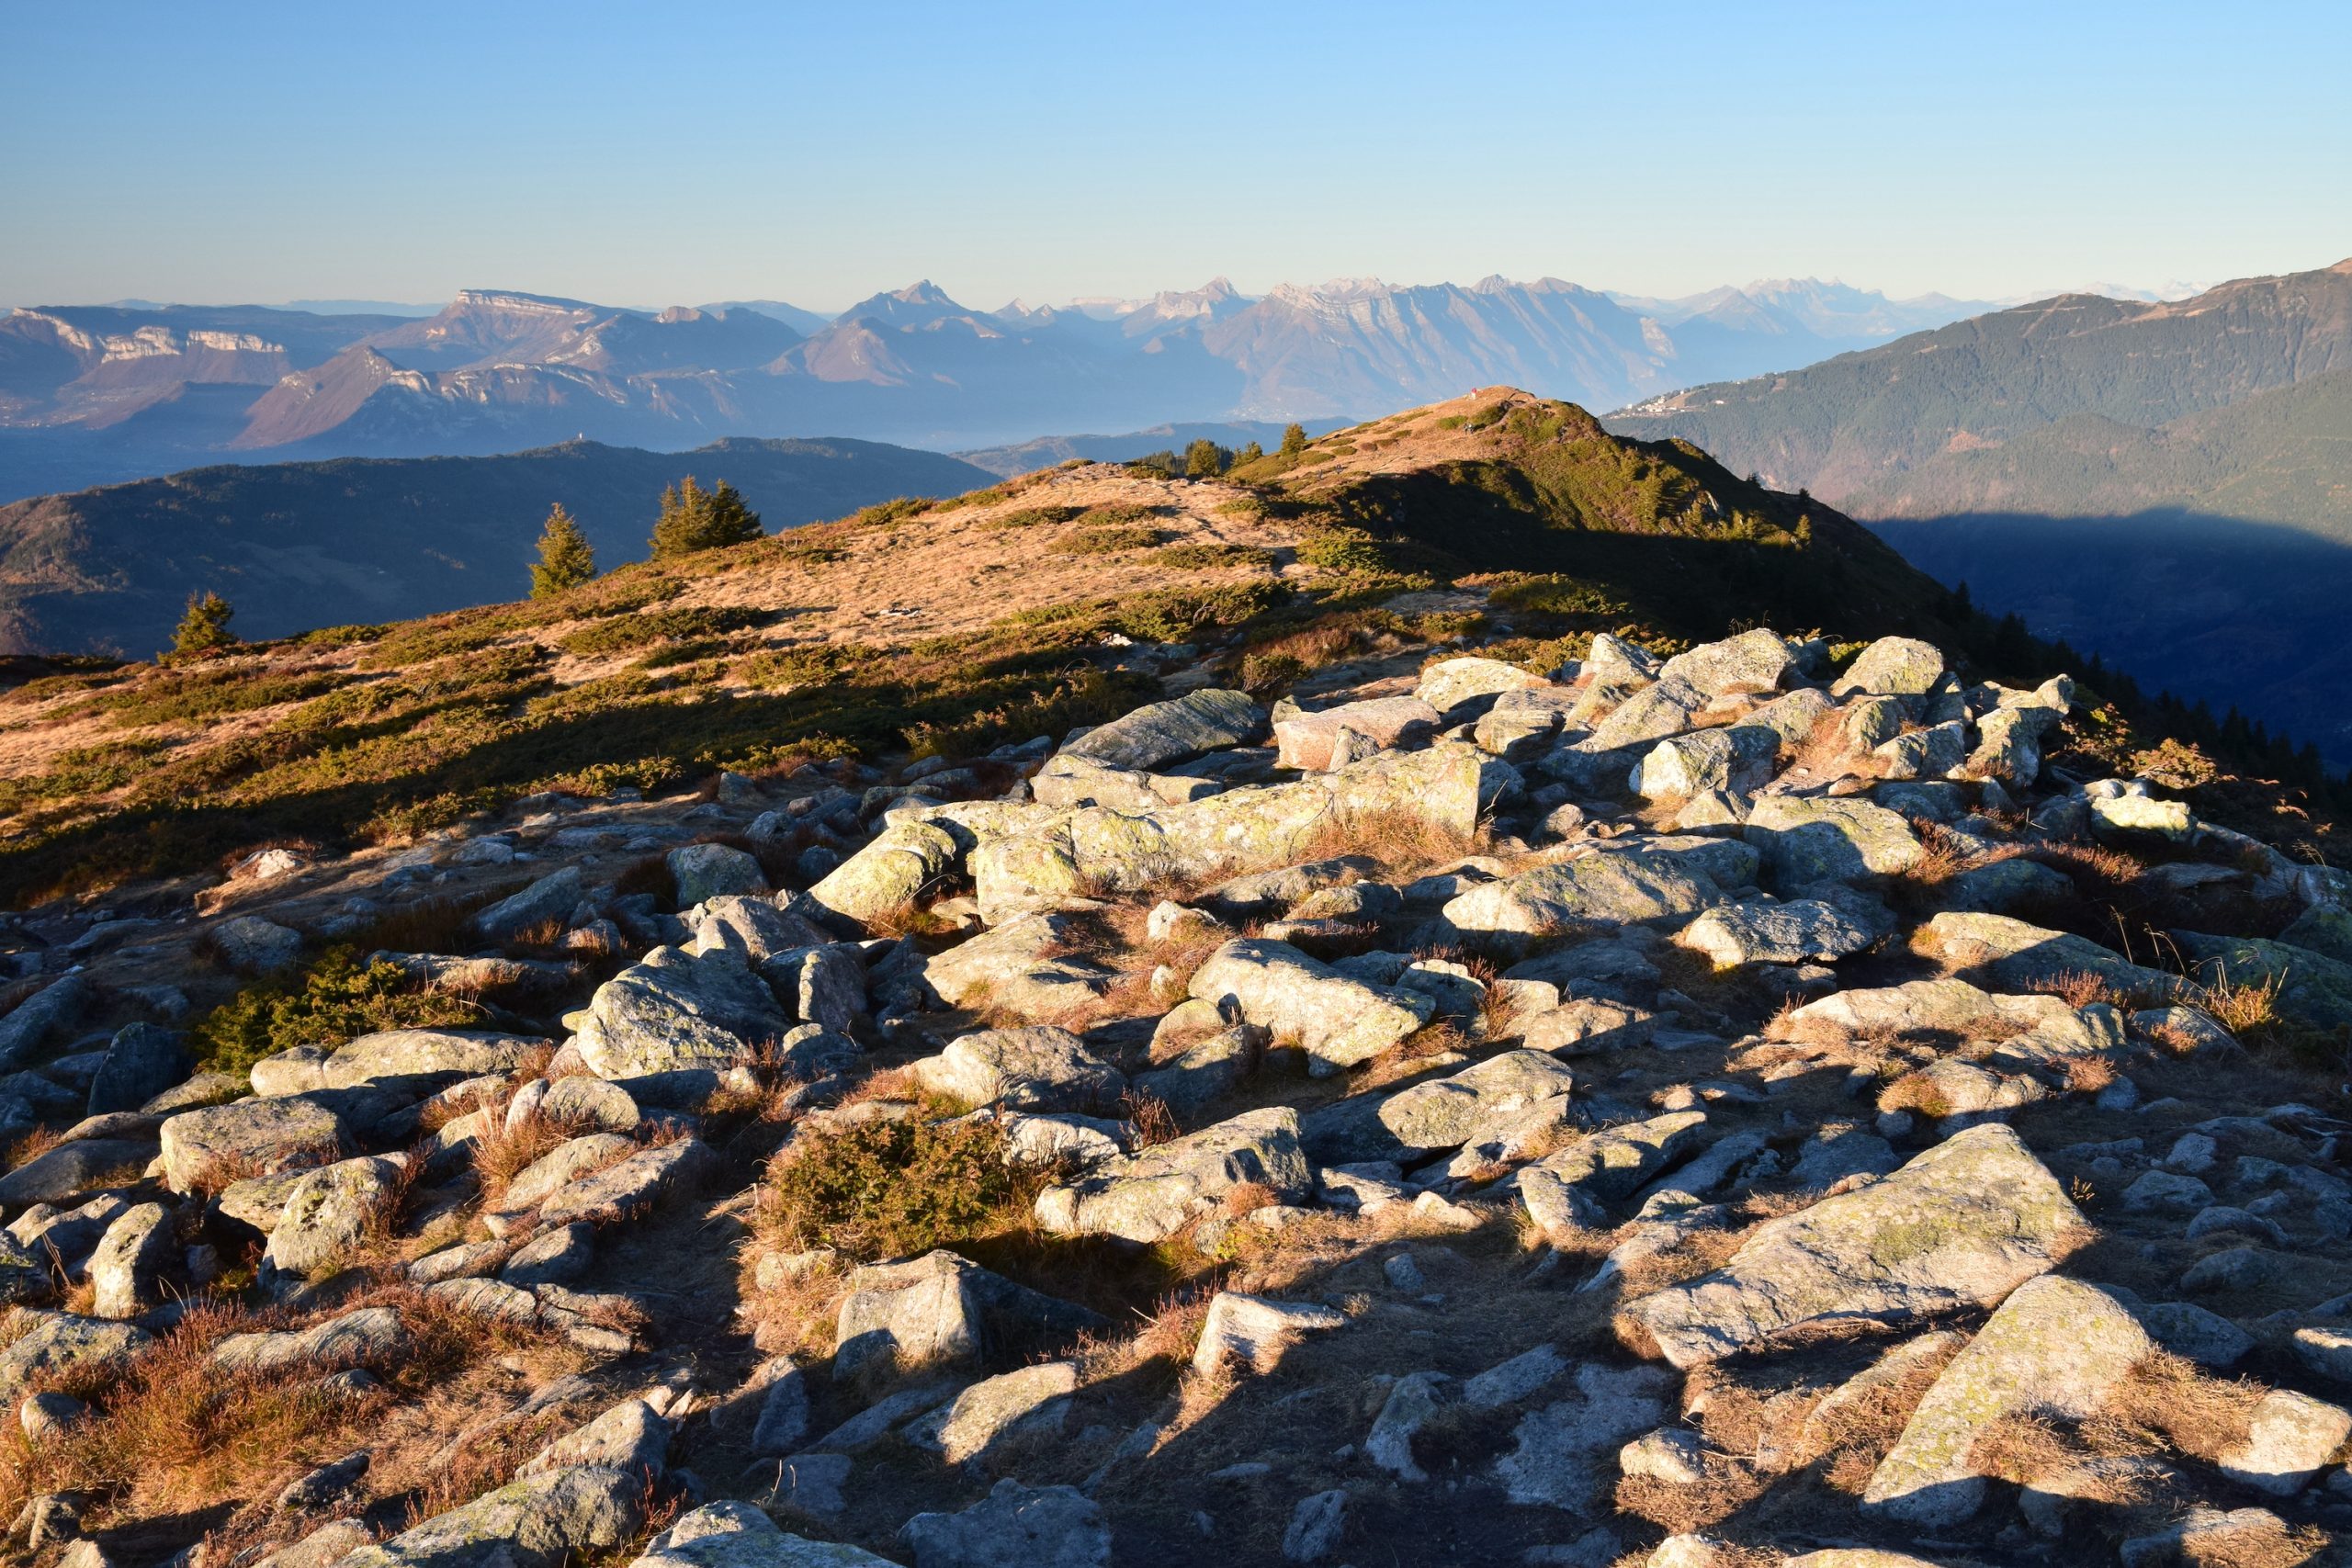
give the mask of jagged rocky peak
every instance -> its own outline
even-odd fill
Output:
[[[95,1561],[338,1562],[906,1563],[1462,1561],[1790,1568],[2318,1561],[2352,1517],[2341,1452],[2352,1430],[2352,1131],[2327,1045],[2352,1023],[2352,873],[2279,853],[2165,779],[2098,768],[2090,696],[2064,676],[2011,684],[1920,637],[1513,638],[1523,600],[1470,585],[1437,621],[1401,600],[1381,647],[1254,694],[1198,648],[1167,652],[1159,695],[920,758],[796,762],[673,794],[544,792],[447,822],[399,849],[262,848],[169,915],[42,908],[8,917],[0,1112],[15,1130],[0,1284],[16,1305],[0,1378],[27,1441],[0,1457],[19,1548]],[[190,1386],[211,1389],[206,1423],[159,1453],[126,1446]]]

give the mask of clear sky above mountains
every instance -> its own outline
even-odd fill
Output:
[[[873,6],[573,4],[21,6],[0,12],[0,303],[446,297],[463,286],[508,287],[636,306],[763,296],[829,310],[924,275],[973,305],[1186,288],[1223,272],[1246,289],[1369,273],[1405,282],[1544,276],[1663,296],[1760,276],[1833,275],[1889,291],[1998,298],[2108,279],[2146,286],[2323,266],[2352,252],[2352,103],[2339,74],[2352,50],[2352,7],[2336,5],[1490,5]]]

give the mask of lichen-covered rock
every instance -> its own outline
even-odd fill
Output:
[[[1512,1180],[1526,1208],[1539,1228],[1555,1235],[1577,1230],[1596,1205],[1629,1197],[1650,1177],[1687,1152],[1700,1138],[1708,1121],[1703,1111],[1683,1111],[1597,1130],[1518,1172]]]
[[[1473,716],[1483,699],[1496,698],[1512,691],[1548,686],[1544,678],[1502,660],[1478,656],[1460,656],[1430,661],[1422,671],[1413,696],[1435,710],[1444,723],[1457,724]]]
[[[250,1332],[228,1336],[215,1343],[209,1353],[210,1362],[224,1372],[272,1373],[298,1368],[329,1371],[352,1367],[374,1369],[395,1364],[412,1353],[415,1341],[395,1310],[389,1307],[358,1308],[325,1319],[302,1330]],[[469,1280],[465,1284],[489,1283]]]
[[[1319,836],[1355,826],[1370,831],[1399,818],[1418,818],[1436,833],[1466,843],[1477,824],[1484,772],[1494,764],[1474,747],[1446,741],[1419,750],[1384,753],[1297,783],[1240,789],[1148,813],[1128,814],[1098,807],[1043,814],[1019,831],[980,841],[969,860],[982,917],[994,922],[1086,890],[1132,892],[1175,880],[1215,881],[1245,868],[1295,863]]]
[[[1216,1205],[1232,1189],[1246,1184],[1262,1185],[1280,1202],[1300,1202],[1313,1190],[1314,1175],[1301,1146],[1298,1113],[1286,1107],[1272,1107],[1246,1113],[1201,1131],[1099,1166],[1069,1184],[1047,1188],[1035,1201],[1038,1223],[1056,1235],[1107,1235],[1144,1245],[1161,1240]]]
[[[1703,873],[1671,857],[1638,851],[1593,856],[1540,867],[1502,881],[1485,884],[1460,894],[1443,906],[1442,918],[1453,929],[1487,944],[1517,951],[1533,937],[1580,928],[1679,921],[1723,899],[1722,892]]]
[[[1111,1556],[1112,1532],[1093,1501],[1077,1489],[1061,1484],[1034,1489],[1008,1478],[999,1482],[985,1499],[956,1514],[922,1513],[910,1519],[899,1532],[914,1552],[915,1568],[1105,1568]]]
[[[1690,729],[1693,717],[1708,706],[1710,699],[1698,689],[1680,680],[1661,680],[1633,693],[1594,725],[1590,734],[1574,749],[1589,756],[1606,757],[1629,748],[1647,745]]]
[[[812,1540],[780,1530],[768,1515],[752,1504],[723,1499],[685,1514],[650,1541],[629,1568],[897,1568],[889,1561],[848,1544]]]
[[[2086,976],[2108,982],[2120,991],[2153,1002],[2169,1000],[2186,992],[2180,977],[2132,963],[2089,940],[2000,915],[1947,910],[1935,916],[1914,935],[1914,946],[1956,969],[1989,980],[2009,990],[2020,991],[2071,976]]]
[[[1855,797],[1808,797],[1772,795],[1758,800],[1743,833],[1761,852],[1777,886],[1792,887],[1826,881],[1849,882],[1861,877],[1895,875],[1910,869],[1925,856],[1924,847],[1905,819],[1893,811]]]
[[[1165,1066],[1136,1076],[1132,1082],[1136,1092],[1159,1100],[1180,1117],[1186,1117],[1238,1086],[1254,1068],[1270,1037],[1267,1032],[1253,1025],[1244,1024],[1220,1032],[1190,1046]]]
[[[1561,687],[1537,686],[1503,692],[1476,722],[1473,739],[1482,750],[1515,761],[1524,761],[1544,749],[1564,730],[1577,702],[1577,693]]]
[[[854,1376],[876,1360],[914,1368],[976,1361],[991,1353],[1046,1337],[1065,1337],[1100,1326],[1102,1320],[1088,1310],[1024,1288],[943,1248],[910,1260],[861,1267],[850,1274],[836,1318],[833,1368],[837,1376]]]
[[[1513,1433],[1514,1447],[1495,1462],[1495,1473],[1512,1503],[1558,1508],[1579,1514],[1593,1508],[1606,1490],[1612,1455],[1627,1440],[1659,1425],[1668,1416],[1671,1380],[1657,1369],[1638,1367],[1621,1371],[1589,1362],[1578,1366],[1572,1380],[1576,1393],[1522,1416]]]
[[[1114,769],[1146,772],[1215,750],[1263,739],[1268,730],[1266,711],[1241,692],[1205,687],[1166,701],[1144,705],[1080,736],[1058,753]]]
[[[491,942],[505,942],[529,930],[554,922],[566,922],[583,897],[584,882],[578,865],[567,865],[474,914],[467,924],[476,937]]]
[[[153,1139],[95,1138],[59,1145],[34,1157],[0,1179],[0,1204],[72,1201],[106,1183],[123,1184],[135,1180],[157,1151]]]
[[[30,1326],[0,1353],[0,1407],[11,1408],[34,1381],[70,1369],[119,1368],[153,1341],[151,1334],[130,1324],[65,1313],[37,1314]]]
[[[2303,1489],[2352,1434],[2352,1412],[2292,1390],[2273,1389],[2255,1406],[2245,1439],[2217,1457],[2217,1467],[2235,1483],[2275,1496],[2290,1496]]]
[[[243,975],[273,974],[291,967],[300,958],[303,939],[300,932],[256,916],[245,915],[224,919],[209,929],[206,937],[228,966]]]
[[[673,947],[657,947],[597,988],[573,1042],[586,1065],[602,1078],[621,1079],[691,1068],[719,1069],[747,1058],[753,1045],[780,1037],[791,1025],[767,985],[738,954],[723,951],[692,954]]]
[[[1976,1438],[2003,1416],[2030,1412],[2080,1421],[2100,1412],[2113,1388],[2154,1348],[2129,1305],[2095,1286],[2051,1275],[2019,1285],[1926,1393],[1895,1445],[1872,1473],[1863,1496],[1864,1509],[1918,1528],[1944,1527],[1969,1518],[1981,1507],[1986,1484],[1971,1454]]]
[[[1657,673],[1660,682],[1681,681],[1711,699],[1777,691],[1793,670],[1794,657],[1786,640],[1768,628],[1758,627],[1718,642],[1700,645],[1667,660]]]
[[[1857,694],[1874,695],[1917,696],[1933,691],[1946,671],[1944,657],[1933,645],[1915,638],[1887,636],[1871,643],[1832,686],[1832,694],[1840,697]]]
[[[1962,1131],[1871,1186],[1834,1197],[1758,1227],[1720,1270],[1639,1299],[1625,1311],[1674,1366],[1685,1369],[1763,1345],[1793,1331],[1848,1321],[1898,1327],[1929,1314],[1996,1303],[2017,1286],[2049,1270],[2075,1242],[2084,1221],[2057,1181],[2006,1126],[1989,1123]]]
[[[30,995],[0,1019],[0,1070],[12,1068],[38,1053],[51,1038],[71,1027],[81,1015],[93,992],[87,975],[71,972]]]
[[[496,1032],[432,1029],[403,1029],[364,1034],[335,1048],[324,1060],[321,1071],[323,1088],[345,1088],[371,1082],[423,1087],[433,1081],[511,1072],[533,1053],[547,1048],[546,1040]]]
[[[575,1466],[525,1477],[429,1519],[387,1540],[357,1550],[343,1559],[336,1568],[552,1568],[624,1545],[639,1527],[645,1477],[616,1468]]]
[[[1762,728],[1734,727],[1702,730],[1668,738],[1647,751],[1629,777],[1634,793],[1652,801],[1687,800],[1710,791],[1732,791],[1749,795],[1770,779],[1771,763],[1781,742],[1776,733]]]
[[[663,1467],[671,1434],[670,1424],[643,1398],[629,1398],[611,1406],[589,1421],[545,1447],[520,1467],[518,1474],[530,1475],[582,1465],[607,1467],[643,1476],[659,1476]]]
[[[1289,1302],[1231,1292],[1220,1292],[1212,1301],[1192,1363],[1196,1371],[1209,1376],[1236,1365],[1261,1375],[1272,1371],[1290,1345],[1304,1334],[1344,1328],[1348,1316],[1331,1306],[1312,1303]]]
[[[1029,1111],[1086,1110],[1115,1101],[1125,1089],[1124,1077],[1069,1031],[1049,1025],[981,1031],[956,1038],[940,1055],[916,1062],[911,1068],[923,1090],[975,1106],[999,1106]]]
[[[540,1224],[554,1227],[578,1223],[606,1225],[626,1220],[650,1204],[673,1186],[690,1181],[709,1157],[706,1145],[698,1140],[688,1138],[644,1147],[587,1176],[558,1189],[538,1207]]]
[[[2087,801],[2093,834],[2103,842],[2127,843],[2154,840],[2181,844],[2193,837],[2195,819],[2187,803],[2155,798],[2142,790],[2109,795],[2092,795]]]
[[[350,1134],[342,1117],[319,1095],[299,1094],[247,1100],[181,1112],[164,1121],[159,1132],[165,1183],[173,1191],[184,1194],[225,1184],[228,1180],[277,1172],[342,1156],[349,1151]]]
[[[120,1320],[138,1316],[162,1303],[160,1272],[177,1254],[169,1212],[157,1203],[142,1203],[129,1208],[110,1223],[87,1264],[87,1279],[94,1288],[92,1314],[97,1317]]]
[[[1079,932],[1068,917],[1048,912],[1017,917],[922,960],[922,979],[946,1005],[962,1008],[998,1007],[1035,1019],[1063,1015],[1093,1000],[1108,980],[1108,972],[1100,965],[1066,956],[1063,950]]]
[[[933,1416],[918,1422],[906,1434],[910,1442],[936,1450],[948,1464],[960,1464],[982,1456],[1001,1441],[1042,1435],[1059,1426],[1080,1384],[1076,1362],[1052,1361],[1020,1369],[971,1384]]]
[[[1815,960],[1828,961],[1849,956],[1870,946],[1873,937],[1837,907],[1817,899],[1795,899],[1784,903],[1743,902],[1709,908],[1673,937],[1677,944],[1703,954],[1721,969],[1752,964],[1792,964]]]
[[[2276,987],[2278,1006],[2327,1030],[2352,1024],[2352,965],[2287,942],[2247,937],[2220,937],[2187,931],[2176,933],[2182,951],[2196,963],[2199,974],[2228,984]]]
[[[139,1110],[155,1096],[185,1080],[194,1064],[183,1034],[148,1022],[133,1022],[115,1033],[87,1092],[87,1110],[93,1115]]]
[[[693,907],[685,919],[692,936],[692,951],[700,953],[724,949],[732,952],[752,966],[781,952],[823,946],[832,937],[804,916],[781,907],[766,897],[737,894],[715,897]]]
[[[682,846],[668,852],[666,863],[674,885],[678,907],[689,908],[720,897],[761,895],[769,892],[766,878],[756,858],[742,850],[720,843],[700,843]]]
[[[1226,1010],[1280,1038],[1295,1042],[1307,1055],[1311,1072],[1325,1077],[1379,1054],[1426,1024],[1434,1012],[1433,999],[1418,992],[1372,986],[1346,976],[1284,942],[1238,938],[1219,947],[1195,972],[1189,984],[1190,996]]]
[[[1574,999],[1528,1017],[1521,1026],[1521,1040],[1528,1048],[1566,1057],[1637,1047],[1650,1042],[1658,1021],[1655,1014],[1631,1005],[1595,998]]]
[[[383,1210],[401,1185],[403,1172],[400,1161],[385,1156],[368,1156],[331,1164],[303,1173],[293,1186],[272,1230],[264,1258],[266,1275],[281,1275],[308,1280],[322,1278],[347,1265],[372,1228],[388,1218]]]
[[[1415,1156],[1467,1144],[1487,1124],[1546,1100],[1565,1100],[1576,1083],[1572,1070],[1544,1052],[1522,1049],[1504,1052],[1446,1077],[1420,1084],[1384,1096],[1361,1094],[1316,1111],[1302,1122],[1306,1147],[1320,1162],[1333,1164]]]
[[[942,827],[922,820],[895,820],[848,860],[807,889],[794,908],[822,920],[826,917],[861,931],[878,919],[910,908],[959,862],[962,856],[955,838]]]
[[[1435,729],[1440,721],[1439,710],[1417,697],[1390,697],[1354,702],[1280,720],[1272,728],[1278,749],[1276,766],[1309,772],[1324,772],[1351,758],[1338,758],[1336,749],[1343,730],[1363,738],[1381,749],[1398,746]]]

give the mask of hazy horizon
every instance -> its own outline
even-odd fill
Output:
[[[1151,294],[1227,274],[1249,291],[1349,275],[1468,283],[1491,272],[1671,298],[1747,278],[1841,276],[1897,298],[2018,299],[2108,277],[2146,288],[2324,266],[2352,252],[2352,104],[2332,78],[2352,39],[2352,12],[2311,4],[2263,7],[2261,28],[2185,6],[1984,6],[1944,16],[1826,5],[1772,11],[1710,5],[1657,13],[1501,6],[1455,22],[1396,6],[1193,6],[1182,22],[1057,4],[984,12],[918,5],[883,17],[718,5],[660,19],[615,5],[412,7],[396,29],[366,14],[261,4],[224,12],[133,3],[19,13],[11,22],[0,114],[13,153],[0,170],[0,301],[441,299],[468,286],[655,304],[766,297],[824,311],[925,276],[966,303]]]

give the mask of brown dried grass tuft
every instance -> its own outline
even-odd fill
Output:
[[[2186,1359],[2159,1350],[2137,1365],[2111,1393],[2103,1416],[2121,1429],[2110,1434],[2110,1441],[2156,1440],[2172,1449],[2211,1463],[2246,1441],[2255,1410],[2269,1390],[2247,1380],[2222,1380],[2208,1377]]]

